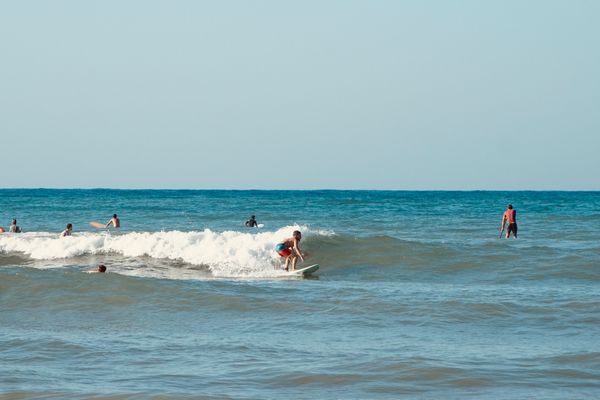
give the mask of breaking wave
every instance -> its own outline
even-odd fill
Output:
[[[279,268],[281,260],[274,250],[274,245],[290,235],[293,230],[302,230],[304,243],[315,237],[335,235],[332,231],[312,230],[305,226],[287,226],[275,231],[255,233],[235,231],[215,232],[210,230],[185,232],[177,231],[115,233],[78,233],[69,237],[59,238],[56,233],[38,232],[19,234],[0,234],[0,252],[11,256],[24,255],[33,260],[65,260],[83,256],[106,255],[117,255],[127,258],[137,258],[148,257],[152,259],[177,261],[194,266],[206,267],[215,276],[253,276],[272,275],[274,270]]]

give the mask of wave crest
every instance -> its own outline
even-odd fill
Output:
[[[280,257],[274,252],[274,246],[285,238],[290,236],[293,230],[302,230],[304,239],[316,236],[330,236],[335,233],[329,231],[313,230],[305,226],[287,226],[275,231],[259,232],[245,232],[235,231],[215,232],[210,230],[185,232],[179,231],[113,233],[80,233],[70,237],[60,238],[55,234],[42,232],[0,236],[0,252],[8,254],[22,253],[36,260],[46,260],[67,259],[80,256],[106,254],[116,254],[130,258],[149,257],[157,259],[174,260],[198,266],[205,266],[210,269],[213,275],[224,276],[255,275],[260,272],[272,271],[276,265],[280,265]]]

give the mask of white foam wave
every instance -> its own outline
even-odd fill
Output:
[[[304,239],[314,236],[329,236],[335,234],[331,231],[313,230],[305,226],[287,226],[273,232],[254,233],[234,231],[214,232],[210,230],[186,232],[178,231],[146,232],[135,232],[119,234],[101,233],[77,233],[70,237],[59,238],[57,234],[37,232],[21,234],[0,234],[0,253],[23,253],[36,260],[46,260],[69,259],[75,257],[89,255],[116,254],[129,258],[150,257],[156,259],[175,260],[196,266],[206,266],[215,277],[261,277],[271,276],[280,269],[281,259],[274,251],[274,246],[285,238],[290,236],[293,229],[302,231]],[[131,270],[129,274],[140,274]]]

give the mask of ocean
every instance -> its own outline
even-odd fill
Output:
[[[6,228],[15,217],[24,233],[0,233],[0,399],[413,399],[526,399],[600,399],[600,192],[290,191],[1,189],[0,194],[0,225]],[[294,277],[282,270],[282,261],[272,248],[296,229],[303,233],[301,245],[308,258],[301,266],[317,263],[322,267],[313,277]],[[517,210],[519,239],[499,239],[501,218],[508,202]],[[94,229],[89,221],[106,222],[117,212],[123,226],[118,230]],[[263,228],[245,228],[244,221],[254,214]],[[67,223],[74,225],[72,237],[58,238]],[[101,263],[107,266],[106,274],[87,273]]]

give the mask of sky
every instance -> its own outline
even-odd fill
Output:
[[[4,161],[0,171],[0,187],[262,189],[501,190],[600,190],[600,2],[595,0],[463,1],[344,0],[294,1],[8,1],[0,0],[0,145]]]

